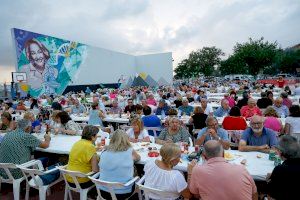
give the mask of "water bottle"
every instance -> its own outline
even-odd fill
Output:
[[[161,112],[161,119],[164,120],[165,118],[165,111],[163,109]]]

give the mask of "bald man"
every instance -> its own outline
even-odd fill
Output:
[[[270,148],[276,147],[274,146],[277,145],[277,138],[275,132],[272,130],[264,127],[263,122],[264,122],[263,117],[255,115],[251,118],[250,125],[250,127],[245,130],[242,134],[241,139],[239,143],[239,151],[258,151],[266,153],[270,152]]]
[[[278,115],[278,116],[282,116],[287,117],[289,114],[289,110],[287,106],[285,105],[283,105],[283,99],[280,97],[279,97],[275,99],[274,104],[272,107],[275,109]]]
[[[189,165],[188,170],[188,181],[190,178],[189,188],[191,192],[198,198],[205,199],[232,199],[236,200],[253,199],[257,199],[257,189],[253,179],[244,166],[240,165],[231,164],[227,162],[224,158],[224,151],[221,143],[215,140],[209,140],[204,145],[203,157],[208,161],[201,165],[196,165],[194,161]]]

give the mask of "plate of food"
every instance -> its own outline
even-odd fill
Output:
[[[148,154],[149,157],[158,157],[159,155],[159,153],[155,151],[150,151]]]
[[[224,154],[224,158],[228,161],[234,160],[235,159],[234,155],[228,152],[225,152]]]

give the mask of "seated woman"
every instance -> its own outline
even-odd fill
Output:
[[[94,172],[98,172],[99,170],[98,164],[99,160],[99,158],[96,152],[96,149],[94,144],[97,138],[97,134],[99,130],[97,127],[91,125],[87,125],[83,130],[81,140],[80,140],[73,145],[69,155],[68,165],[67,166],[67,170],[76,171],[86,174],[92,171]],[[93,185],[93,183],[90,179],[86,177],[87,178],[78,178],[78,181],[82,188],[87,188]],[[68,176],[67,175],[67,180],[69,183],[71,187],[75,187],[75,183],[74,183],[72,178]]]
[[[100,156],[100,161],[99,165],[100,171],[100,179],[105,181],[126,183],[133,178],[134,170],[134,161],[140,160],[140,156],[132,147],[129,140],[128,135],[124,131],[120,130],[116,130],[113,134],[110,140],[110,143],[105,149]],[[133,193],[134,189],[134,182],[132,185],[118,189],[113,189],[118,199],[125,199],[129,197]],[[100,185],[101,195],[104,199],[111,199],[111,197],[108,188]]]
[[[41,126],[41,122],[37,119],[35,119],[35,117],[33,113],[28,111],[24,114],[23,118],[31,121],[32,125],[32,132],[40,132]]]
[[[89,117],[88,124],[91,125],[101,125],[99,126],[103,127],[102,119],[105,117],[104,113],[100,110],[98,108],[98,103],[93,103],[91,106],[92,109],[91,109],[89,113]]]
[[[61,133],[64,134],[71,135],[75,135],[79,133],[80,127],[76,122],[72,121],[70,117],[66,111],[61,111],[63,112],[59,112],[56,117],[57,122],[61,125],[61,128],[57,128],[54,130],[55,134]]]
[[[0,130],[3,131],[10,131],[15,129],[16,128],[16,124],[12,119],[12,117],[10,113],[8,112],[3,112],[1,115],[1,120],[2,122],[0,124]]]
[[[125,132],[128,134],[130,142],[150,142],[150,140],[148,132],[145,128],[144,130],[144,125],[143,121],[139,118],[135,118],[131,121],[131,126],[133,127],[129,129]]]
[[[278,119],[278,115],[276,111],[272,106],[268,106],[265,111],[264,114],[265,118],[264,123],[264,127],[274,130],[276,133],[280,134],[282,130],[282,124],[280,120]]]
[[[190,119],[189,120],[189,124],[194,124],[194,129],[202,129],[202,128],[206,127],[206,123],[205,122],[207,117],[206,113],[205,115],[203,110],[200,106],[196,106],[198,107],[195,107],[194,112]]]
[[[156,140],[156,143],[161,144],[169,143],[171,142],[175,143],[180,142],[184,142],[189,143],[189,139],[190,135],[187,129],[182,126],[180,120],[176,117],[171,117],[169,120],[169,126],[162,130],[159,136]]]
[[[161,160],[157,159],[158,160],[151,160],[147,162],[144,168],[145,174],[145,181],[144,185],[153,188],[159,189],[165,191],[175,193],[165,199],[178,199],[181,195],[185,198],[189,199],[191,196],[190,192],[188,188],[188,185],[183,175],[180,171],[172,169],[180,162],[181,155],[181,151],[179,146],[172,143],[162,145],[160,150]],[[162,199],[162,198],[153,193],[149,193],[149,198],[154,199]]]
[[[241,114],[239,107],[235,106],[229,110],[229,116],[226,116],[223,121],[222,125],[225,130],[245,130],[247,128],[247,124],[245,118],[242,117]]]
[[[149,94],[149,95],[146,101],[148,105],[157,106],[157,104],[153,94]]]
[[[287,134],[289,134],[295,137],[299,140],[300,138],[300,109],[299,105],[292,105],[289,110],[290,111],[290,115],[286,118],[285,123],[284,133]]]

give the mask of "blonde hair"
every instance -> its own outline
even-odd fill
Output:
[[[276,111],[272,106],[268,106],[264,112],[264,116],[268,116],[277,117],[278,118],[279,117]]]
[[[179,157],[177,156],[181,154],[181,150],[179,146],[177,144],[171,143],[167,143],[163,145],[160,150],[160,154],[162,158],[162,161],[166,164],[170,166],[171,164],[172,166],[171,161]]]
[[[139,128],[140,132],[144,129],[144,125],[143,121],[139,118],[133,118],[131,122],[131,125],[136,124]]]
[[[112,151],[116,152],[123,151],[127,151],[130,147],[131,149],[131,145],[129,139],[129,138],[125,131],[118,129],[112,133],[112,136],[110,140],[110,143],[107,148],[108,151]]]
[[[33,115],[34,118],[34,114],[32,112],[26,111],[23,117],[23,119],[25,119],[30,120]]]

